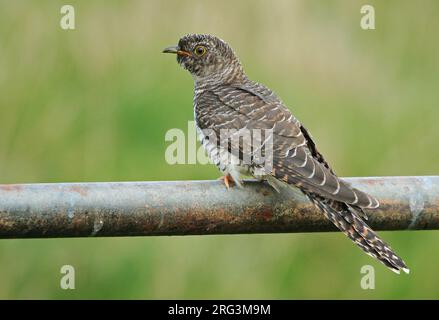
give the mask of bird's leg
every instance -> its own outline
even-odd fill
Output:
[[[228,191],[230,187],[230,186],[234,186],[236,184],[234,180],[230,174],[226,174],[218,179],[222,181],[225,185],[227,189]]]

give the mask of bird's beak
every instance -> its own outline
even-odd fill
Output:
[[[170,53],[177,54],[178,50],[179,52],[179,47],[177,46],[172,46],[168,47],[162,50],[164,51],[161,52],[166,53]]]
[[[165,53],[169,53],[176,54],[180,56],[191,56],[191,53],[188,52],[180,49],[179,46],[171,46],[166,48],[161,52]]]

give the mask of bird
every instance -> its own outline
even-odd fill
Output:
[[[373,257],[398,274],[402,271],[409,274],[409,269],[405,263],[367,224],[367,216],[364,209],[375,209],[379,207],[379,202],[376,198],[357,189],[338,177],[324,157],[318,150],[310,133],[273,91],[263,85],[251,80],[246,74],[241,63],[234,50],[223,40],[210,34],[188,34],[181,37],[176,45],[163,49],[163,53],[175,54],[178,64],[192,75],[194,82],[194,113],[196,129],[201,143],[210,159],[223,174],[223,181],[227,188],[234,184],[242,188],[242,175],[252,176],[266,182],[279,192],[283,188],[298,188],[323,214],[332,223],[367,254]],[[244,132],[258,132],[245,139],[239,137]]]

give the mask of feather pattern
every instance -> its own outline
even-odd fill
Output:
[[[408,272],[408,268],[404,262],[363,220],[366,216],[363,209],[379,207],[379,202],[374,197],[352,187],[344,181],[337,177],[335,173],[324,158],[318,151],[310,134],[271,91],[261,85],[249,81],[245,84],[238,87],[230,86],[218,86],[200,94],[195,98],[196,122],[199,132],[205,129],[213,130],[216,139],[221,138],[220,131],[225,129],[230,130],[236,130],[237,134],[244,128],[249,130],[258,129],[267,129],[272,130],[273,138],[273,168],[271,172],[265,172],[263,176],[269,175],[286,183],[300,188],[331,222],[367,254],[377,259],[393,271],[398,273],[402,270]],[[229,166],[222,159],[229,159],[231,150],[217,147],[222,144],[212,138],[213,142],[206,150],[216,150],[209,154],[217,165],[223,172],[228,173],[235,171],[242,173],[248,172],[253,176],[255,167],[251,165],[247,166],[241,164],[235,167]],[[239,155],[235,154],[235,159],[239,160]],[[236,172],[231,175],[236,179]],[[222,153],[222,157],[216,155]]]
[[[240,186],[240,174],[249,174],[261,179],[266,179],[276,189],[285,185],[299,188],[322,212],[326,217],[364,251],[384,264],[393,271],[408,270],[405,264],[383,240],[362,220],[367,217],[362,209],[374,209],[380,205],[377,199],[353,187],[338,177],[318,150],[309,132],[270,89],[248,78],[233,50],[222,40],[209,35],[188,35],[180,39],[177,49],[170,52],[184,52],[176,58],[178,63],[191,73],[195,82],[194,109],[197,129],[202,144],[215,165],[225,174],[229,174]],[[241,139],[248,132],[253,133],[257,131],[263,131],[259,136],[252,135],[251,140]],[[205,54],[198,57],[193,49],[203,45]],[[272,164],[268,167],[259,161],[261,157]]]

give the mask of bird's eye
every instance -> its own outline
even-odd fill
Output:
[[[196,46],[194,50],[194,54],[199,57],[203,56],[207,51],[206,47],[202,45],[197,45],[199,46]]]

